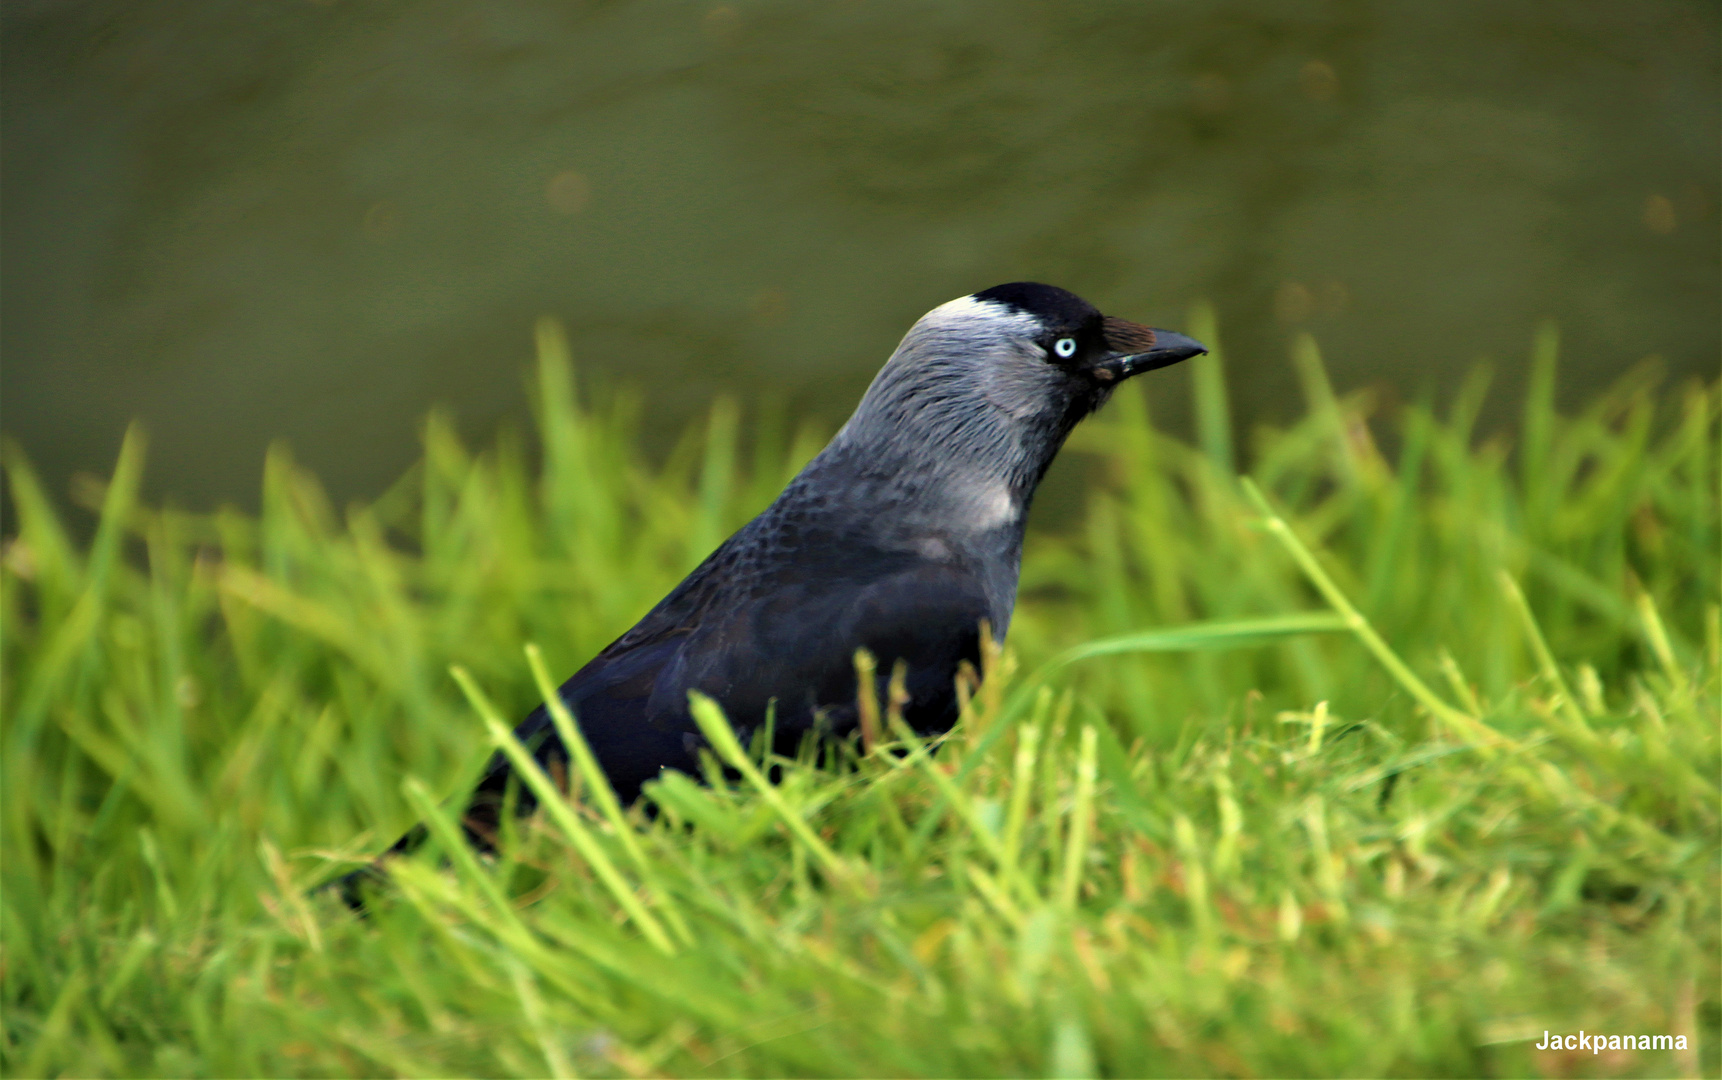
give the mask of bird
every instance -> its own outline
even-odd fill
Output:
[[[980,670],[983,632],[1004,639],[1014,610],[1027,514],[1037,487],[1074,426],[1103,405],[1124,380],[1207,352],[1189,336],[1108,316],[1070,291],[1037,282],[1013,282],[961,297],[932,309],[911,326],[841,429],[764,510],[726,540],[634,625],[579,669],[558,691],[622,805],[638,801],[644,785],[669,769],[697,776],[704,740],[690,713],[690,692],[715,699],[743,742],[772,715],[775,751],[792,753],[806,736],[843,739],[859,724],[857,650],[875,657],[880,701],[899,667],[901,718],[921,736],[948,732],[959,716],[956,678],[965,663]],[[486,849],[494,842],[514,769],[500,753],[487,766],[460,819],[469,842]],[[541,705],[514,732],[551,775],[567,775],[569,755]],[[425,836],[420,825],[384,854],[407,852]],[[519,784],[513,802],[521,814],[537,807],[531,792]],[[342,880],[349,899],[363,869]]]

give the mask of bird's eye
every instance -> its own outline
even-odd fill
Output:
[[[1077,350],[1077,343],[1075,339],[1070,337],[1065,337],[1057,340],[1054,344],[1054,351],[1058,357],[1067,359],[1073,356]]]

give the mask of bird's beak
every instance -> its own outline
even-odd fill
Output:
[[[1103,382],[1121,381],[1134,375],[1172,365],[1208,351],[1202,344],[1184,335],[1171,331],[1147,327],[1120,319],[1108,317],[1104,320],[1105,336],[1110,354],[1093,367],[1092,374]]]

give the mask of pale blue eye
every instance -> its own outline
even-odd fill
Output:
[[[1077,344],[1074,338],[1067,337],[1056,340],[1054,350],[1057,356],[1067,359],[1073,356],[1077,350]]]

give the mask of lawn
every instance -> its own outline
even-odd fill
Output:
[[[942,746],[835,747],[764,773],[708,703],[698,710],[717,750],[705,783],[673,773],[648,790],[660,813],[616,807],[594,775],[508,835],[495,861],[447,843],[400,862],[368,919],[314,889],[423,818],[448,835],[455,798],[541,693],[533,663],[557,681],[627,627],[730,531],[764,506],[823,439],[781,414],[720,402],[660,461],[640,451],[638,398],[577,387],[559,331],[543,324],[532,382],[537,431],[471,450],[440,413],[426,419],[422,460],[379,500],[338,510],[284,449],[264,462],[261,512],[185,513],[138,500],[145,440],[131,434],[109,479],[79,484],[69,513],[41,489],[19,447],[4,451],[12,499],[0,584],[3,769],[0,958],[6,1076],[624,1075],[628,1076],[1715,1075],[1722,1069],[1722,921],[1718,385],[1667,387],[1641,367],[1572,416],[1554,408],[1558,342],[1546,329],[1529,355],[1529,389],[1510,440],[1473,431],[1489,382],[1480,372],[1441,408],[1334,392],[1311,339],[1292,350],[1308,406],[1298,423],[1233,438],[1220,355],[1194,361],[1194,444],[1157,431],[1141,379],[1071,439],[1095,480],[1077,519],[1030,533],[1016,623]],[[1577,1033],[1666,1038],[1674,1049],[1537,1049],[1538,1041]]]

